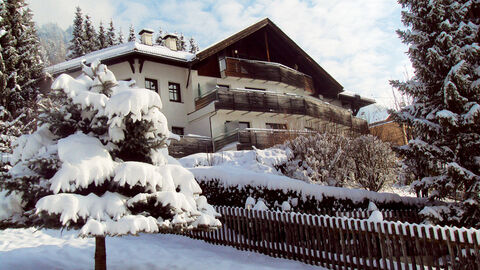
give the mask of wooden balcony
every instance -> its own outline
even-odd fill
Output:
[[[215,110],[221,110],[219,109],[270,113],[286,114],[310,116],[324,122],[341,125],[355,132],[364,133],[368,133],[368,126],[365,120],[352,116],[351,112],[343,108],[329,104],[313,97],[308,97],[290,94],[281,94],[273,92],[236,89],[228,89],[220,88],[209,92],[195,100],[196,111],[214,102]]]
[[[227,57],[221,60],[220,67],[221,74],[224,76],[229,76],[278,82],[298,88],[303,89],[306,91],[313,93],[315,92],[312,77],[296,70],[281,64],[277,63],[235,58]]]

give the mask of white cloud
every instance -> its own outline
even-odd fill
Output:
[[[353,91],[365,96],[378,98],[378,102],[390,105],[391,89],[387,81],[391,79],[404,79],[405,68],[411,74],[412,69],[408,59],[404,52],[406,48],[400,41],[395,33],[396,28],[401,27],[400,18],[400,7],[395,0],[312,0],[311,2],[302,0],[262,0],[252,1],[228,0],[220,1],[208,0],[204,1],[186,0],[181,1],[99,0],[28,0],[35,14],[35,20],[41,24],[51,21],[58,22],[64,29],[73,22],[74,7],[79,4],[83,11],[91,16],[97,25],[100,19],[106,21],[113,17],[116,28],[120,27],[126,33],[130,24],[134,24],[137,31],[144,27],[152,28],[156,31],[160,26],[163,30],[183,32],[187,37],[195,36],[201,47],[205,47],[230,35],[267,16],[296,42],[348,90]]]

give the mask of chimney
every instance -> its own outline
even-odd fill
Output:
[[[139,33],[139,34],[141,38],[141,43],[143,44],[152,46],[153,44],[153,35],[154,31],[149,29],[142,29]]]
[[[178,36],[175,34],[166,34],[163,38],[163,39],[165,42],[165,46],[169,48],[170,50],[177,51],[177,46]]]

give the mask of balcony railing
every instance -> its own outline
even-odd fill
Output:
[[[312,77],[289,67],[278,63],[244,59],[227,57],[221,60],[221,72],[226,76],[232,76],[237,77],[273,81],[287,84],[297,88],[300,88],[312,93],[314,92],[314,86]]]
[[[312,97],[301,96],[293,94],[282,94],[273,92],[241,89],[233,89],[217,88],[196,99],[195,102],[196,110],[201,109],[214,101],[215,110],[221,110],[219,109],[259,112],[304,115],[319,119],[325,122],[337,124],[345,126],[356,132],[363,133],[368,132],[367,122],[359,118],[353,117],[350,111],[337,106],[332,105]]]
[[[181,137],[180,141],[172,140],[168,147],[169,153],[172,157],[179,158],[189,155],[197,153],[209,153],[213,152],[213,146],[211,138],[207,137],[195,136],[191,136],[185,135]]]
[[[260,149],[268,148],[278,144],[281,144],[288,140],[291,140],[301,135],[306,136],[317,133],[314,131],[288,130],[265,129],[246,128],[248,129],[237,129],[221,135],[214,139],[214,150],[217,151],[221,149],[225,146],[235,142],[237,142],[237,150],[243,150],[252,149],[252,145]]]

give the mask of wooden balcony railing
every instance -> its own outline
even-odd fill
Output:
[[[214,139],[214,150],[217,151],[221,149],[225,146],[234,142],[238,142],[237,147],[238,150],[245,150],[252,149],[252,146],[255,146],[256,148],[263,149],[271,147],[278,144],[281,144],[288,140],[291,140],[301,135],[306,136],[316,133],[313,131],[287,130],[261,129],[249,128],[247,129],[237,129],[227,133],[219,136]]]
[[[225,63],[221,65],[221,72],[224,72],[224,76],[230,76],[271,81],[280,82],[298,88],[304,89],[309,92],[314,93],[314,86],[312,77],[296,70],[278,63],[260,61],[228,57],[223,60]]]
[[[213,152],[213,146],[211,138],[195,136],[190,136],[186,135],[181,137],[180,141],[171,140],[170,145],[168,147],[169,153],[172,157],[176,158],[180,158],[186,156],[197,153],[209,153]]]
[[[273,92],[237,89],[228,89],[220,88],[209,92],[195,100],[196,111],[215,101],[215,109],[235,110],[244,111],[262,112],[303,115],[314,117],[326,122],[345,126],[355,132],[362,133],[368,132],[367,121],[352,116],[351,112],[343,108],[329,104],[315,98],[289,94],[281,94]]]

